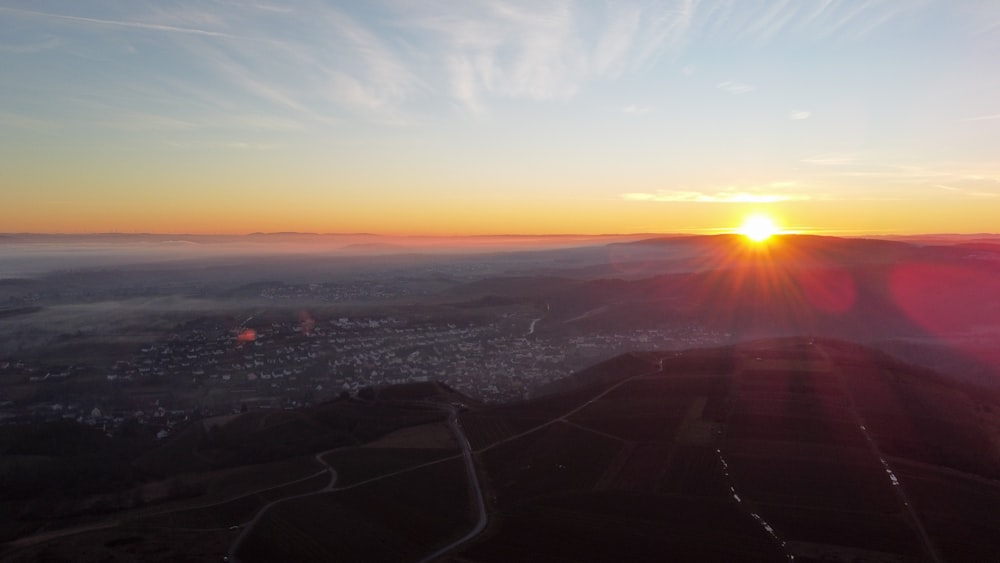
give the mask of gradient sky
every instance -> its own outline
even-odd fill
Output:
[[[771,212],[784,227],[838,233],[995,232],[1000,226],[1000,7],[996,0],[829,0],[611,1],[379,0],[324,2],[133,0],[92,2],[73,0],[0,0],[0,232],[147,232],[234,233],[258,231],[369,232],[400,234],[710,232],[733,227],[752,210]]]

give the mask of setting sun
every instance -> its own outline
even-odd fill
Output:
[[[755,242],[762,242],[779,233],[780,229],[776,225],[773,220],[766,216],[759,215],[755,215],[747,218],[737,232],[742,235]]]

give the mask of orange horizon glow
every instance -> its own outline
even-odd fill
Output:
[[[902,202],[811,201],[774,203],[768,206],[706,203],[640,203],[611,200],[568,199],[538,202],[527,198],[495,202],[422,200],[417,198],[344,207],[332,199],[303,207],[299,201],[272,201],[262,209],[259,203],[239,200],[142,204],[136,201],[119,201],[115,206],[100,202],[29,204],[15,198],[0,210],[0,224],[4,233],[102,234],[107,233],[218,235],[243,235],[253,233],[363,233],[393,236],[451,237],[499,235],[540,236],[572,235],[577,236],[621,235],[645,233],[708,234],[731,232],[750,214],[795,218],[788,227],[782,220],[782,233],[809,233],[839,236],[997,233],[994,205],[924,201]]]

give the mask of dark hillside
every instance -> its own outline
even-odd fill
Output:
[[[985,498],[994,498],[1000,486],[1000,397],[951,377],[900,362],[880,352],[846,342],[816,339],[769,339],[718,349],[641,356],[647,362],[663,362],[662,370],[642,371],[632,365],[640,356],[631,354],[596,367],[599,377],[579,374],[563,385],[567,391],[521,404],[475,411],[462,418],[476,442],[492,505],[490,531],[461,553],[460,561],[554,561],[658,560],[668,553],[671,561],[794,560],[969,561],[1000,552],[1000,520],[985,514],[987,502],[961,501],[975,489]],[[536,426],[526,426],[527,414]]]
[[[140,553],[146,559],[170,560],[178,553],[171,539],[185,530],[201,533],[192,560],[209,561],[232,549],[239,560],[347,560],[416,561],[473,531],[480,491],[487,515],[485,531],[452,547],[439,561],[474,562],[543,561],[934,561],[990,561],[1000,550],[1000,521],[994,512],[1000,497],[1000,397],[995,391],[903,361],[857,343],[815,337],[762,339],[721,348],[625,354],[582,371],[548,388],[548,394],[520,403],[480,406],[436,382],[372,389],[370,401],[342,400],[297,411],[258,411],[232,417],[199,421],[162,446],[141,453],[134,467],[175,475],[176,492],[190,496],[116,512],[113,520],[78,520],[96,527],[33,545],[9,544],[4,560],[110,560]],[[5,453],[40,460],[49,454],[44,435],[37,435],[32,449],[7,439]],[[82,436],[73,456],[101,450],[95,436]],[[479,486],[468,476],[463,438],[467,439]],[[241,526],[251,527],[241,544]]]

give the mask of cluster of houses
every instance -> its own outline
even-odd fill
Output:
[[[489,402],[504,402],[528,397],[534,389],[608,357],[631,350],[677,348],[721,343],[728,337],[695,327],[650,329],[568,336],[534,331],[538,319],[529,318],[528,313],[507,313],[487,321],[445,321],[428,317],[419,319],[389,316],[316,319],[304,313],[295,318],[271,319],[251,318],[236,327],[207,319],[137,351],[132,357],[120,359],[107,369],[105,387],[117,388],[124,394],[139,387],[190,392],[154,394],[143,392],[145,404],[131,400],[131,411],[102,401],[99,389],[92,401],[51,401],[33,406],[0,401],[0,423],[12,421],[12,411],[31,418],[68,418],[112,431],[130,418],[155,427],[162,437],[197,410],[203,415],[230,412],[247,407],[293,408],[346,394],[355,395],[364,388],[418,381],[439,380],[468,395]],[[42,384],[71,376],[72,370],[38,372],[29,376],[31,382]],[[191,397],[201,397],[201,403],[191,404]]]
[[[267,300],[290,300],[307,299],[312,301],[319,300],[335,303],[354,302],[360,302],[391,299],[410,295],[410,288],[405,284],[364,280],[352,281],[354,282],[294,284],[275,283],[260,289],[258,296]]]
[[[491,403],[526,398],[534,389],[617,353],[638,349],[675,348],[722,343],[727,336],[695,327],[648,329],[572,336],[544,335],[527,330],[535,323],[525,315],[509,313],[484,323],[399,318],[394,316],[316,319],[306,314],[295,320],[260,321],[236,328],[194,329],[169,341],[144,348],[133,361],[118,364],[110,378],[161,377],[189,378],[192,384],[225,386],[242,403],[269,403],[267,397],[292,397],[300,401],[319,400],[346,392],[354,396],[361,388],[439,379],[461,392]]]

